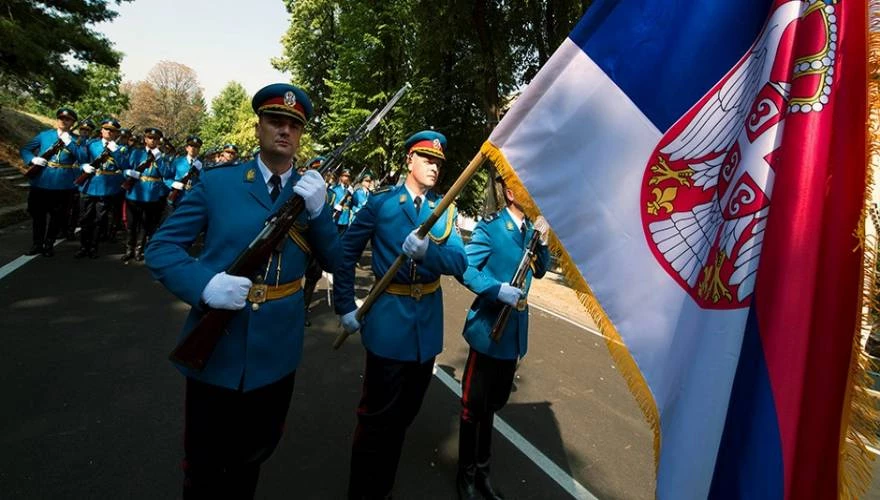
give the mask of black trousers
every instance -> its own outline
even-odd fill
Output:
[[[406,431],[418,413],[432,376],[433,358],[425,363],[400,361],[381,357],[367,351],[362,398],[357,413],[358,424],[355,430],[353,442],[348,495],[350,499],[377,499],[386,498],[392,490]]]
[[[114,199],[109,196],[92,196],[81,194],[81,200],[80,219],[79,223],[81,228],[80,237],[81,247],[87,249],[96,250],[100,234],[105,234],[108,229],[113,208]]]
[[[304,297],[304,301],[306,310],[306,316],[308,316],[313,295],[318,282],[322,276],[322,270],[320,264],[315,257],[311,257],[307,264],[305,272]]]
[[[271,456],[282,436],[296,377],[294,372],[280,380],[269,385],[247,392],[219,387],[188,378],[186,383],[184,448],[185,452],[183,494],[183,499],[250,499],[254,497],[261,464]]]
[[[126,200],[126,214],[128,229],[127,252],[134,252],[136,247],[141,253],[147,242],[159,227],[166,202],[163,200],[152,202],[142,202]]]
[[[61,233],[65,235],[69,238],[73,238],[76,227],[80,219],[80,207],[81,205],[80,198],[81,200],[80,191],[74,190],[71,197],[67,212],[68,216],[63,229],[61,229]]]
[[[462,397],[461,428],[459,443],[459,467],[480,465],[487,466],[491,455],[491,439],[495,413],[504,407],[509,398],[517,365],[517,360],[497,359],[471,349],[467,361],[462,379]]]
[[[75,190],[51,190],[34,187],[30,187],[28,198],[28,212],[32,219],[32,236],[34,245],[53,245],[60,231],[65,225],[69,207]]]

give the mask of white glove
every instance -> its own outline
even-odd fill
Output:
[[[113,141],[109,141],[106,146],[109,151],[114,152],[118,149],[118,145]]]
[[[172,189],[178,190],[182,190],[184,189],[184,185],[182,182],[178,181],[174,181],[172,184]]]
[[[42,157],[36,156],[31,160],[31,164],[39,166],[44,167],[48,165],[48,161]]]
[[[303,198],[310,220],[319,216],[323,208],[326,196],[326,186],[320,173],[315,170],[307,170],[293,188],[294,192],[298,195]]]
[[[546,246],[548,245],[549,225],[546,220],[543,216],[538,216],[534,224],[534,229],[540,233],[540,241],[541,245]]]
[[[356,318],[357,309],[341,316],[340,317],[340,321],[342,325],[345,332],[351,334],[356,332],[362,327]]]
[[[498,295],[497,300],[511,306],[516,306],[517,302],[523,297],[523,291],[519,288],[512,286],[508,283],[502,283]]]
[[[337,204],[333,207],[335,211],[341,212],[343,211],[343,207],[341,204]]]
[[[161,158],[162,157],[162,153],[160,149],[158,148],[153,148],[155,149],[151,150],[152,153],[154,158],[157,159]]]
[[[421,260],[425,255],[428,248],[429,242],[428,238],[422,239],[417,236],[417,228],[409,234],[402,245],[402,249],[405,255],[415,260]]]
[[[252,281],[248,278],[230,275],[224,272],[215,275],[206,286],[201,295],[202,300],[210,307],[216,309],[239,310],[245,307],[249,290],[252,285]]]
[[[352,194],[354,193],[354,189],[353,186],[350,186],[346,189],[348,193]]]
[[[81,167],[84,173],[91,175],[95,173],[97,169],[93,166],[89,164],[82,164]]]
[[[126,169],[123,174],[134,179],[139,179],[141,175],[141,173],[133,169]]]
[[[72,140],[72,139],[71,135],[67,132],[62,132],[64,133],[59,134],[59,138],[63,143],[65,146],[69,145]]]

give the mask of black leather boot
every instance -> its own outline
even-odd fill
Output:
[[[25,254],[25,255],[30,256],[38,255],[42,254],[43,250],[43,245],[40,243],[35,243]]]
[[[459,500],[476,500],[481,497],[477,491],[475,481],[476,475],[476,467],[475,456],[477,440],[477,425],[472,422],[460,418],[458,471],[456,478],[456,484]]]
[[[80,247],[78,251],[74,254],[74,258],[79,259],[89,256],[89,249],[85,247]]]
[[[489,469],[489,464],[488,462],[484,464],[478,464],[476,467],[476,472],[475,483],[476,489],[482,496],[482,498],[489,500],[503,500],[503,496],[500,491],[491,484]]]

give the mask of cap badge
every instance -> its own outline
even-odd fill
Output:
[[[287,106],[293,107],[296,103],[296,99],[295,94],[291,91],[287,91],[284,95],[284,104]]]
[[[432,144],[435,149],[442,149],[441,147],[441,143],[439,139],[435,138]]]

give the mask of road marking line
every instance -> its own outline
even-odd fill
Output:
[[[533,461],[537,466],[574,498],[585,500],[598,500],[595,496],[568,473],[563,470],[502,419],[497,414],[494,420],[494,427],[527,457]],[[460,383],[435,364],[433,370],[434,375],[458,397],[461,397]]]
[[[0,279],[4,278],[31,260],[37,257],[39,255],[27,256],[23,255],[18,257],[14,260],[1,267],[0,268]]]
[[[30,261],[40,256],[40,254],[31,256],[21,255],[14,260],[1,267],[0,268],[0,280],[1,280]],[[64,239],[59,239],[54,243],[53,248],[64,242]],[[79,232],[79,227],[74,231],[77,235]]]

